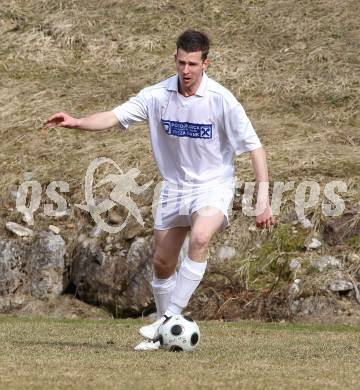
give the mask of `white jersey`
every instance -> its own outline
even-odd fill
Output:
[[[139,94],[113,110],[122,128],[126,128],[134,122],[147,121],[149,125],[153,154],[160,172],[166,182],[176,184],[203,184],[207,185],[229,179],[234,177],[233,156],[259,148],[261,144],[243,108],[231,92],[209,77],[204,73],[199,87],[195,95],[186,98],[178,92],[178,75],[173,76],[155,85],[141,90]]]

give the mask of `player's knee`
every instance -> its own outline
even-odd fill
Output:
[[[190,241],[190,246],[191,246],[197,249],[205,249],[208,247],[211,237],[207,234],[201,231],[195,231],[191,234]]]
[[[172,266],[170,262],[165,259],[164,257],[160,256],[157,254],[155,254],[153,260],[153,265],[155,273],[156,276],[160,278],[166,278],[170,276],[173,272]]]

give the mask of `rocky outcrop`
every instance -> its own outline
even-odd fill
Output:
[[[82,241],[78,247],[73,262],[71,274],[71,281],[76,287],[76,295],[81,299],[89,303],[103,305],[110,308],[118,314],[124,313],[131,314],[138,313],[152,304],[153,302],[150,283],[152,274],[151,260],[153,253],[153,243],[152,238],[139,238],[134,240],[128,250],[116,247],[109,243],[102,249],[97,238],[89,238]]]
[[[53,231],[36,233],[32,236],[0,240],[0,311],[6,312],[15,307],[18,313],[62,313],[54,308],[62,305],[63,294],[68,293],[85,303],[107,309],[115,316],[138,316],[155,309],[150,282],[152,277],[152,263],[154,245],[152,236],[136,237],[132,229],[122,236],[108,234],[94,227],[90,232],[72,237],[66,246],[64,239]],[[275,237],[289,242],[281,255],[278,249],[278,240],[274,248],[265,241],[265,253],[258,242],[251,242],[253,253],[249,267],[257,259],[263,268],[247,269],[252,273],[256,272],[267,283],[281,269],[283,277],[281,290],[269,289],[268,284],[252,289],[244,277],[245,263],[238,248],[225,243],[211,248],[208,268],[203,281],[191,300],[186,312],[200,319],[219,318],[231,319],[255,317],[275,320],[289,317],[294,318],[331,314],[332,306],[339,313],[344,313],[360,303],[360,293],[357,285],[360,257],[355,251],[347,255],[324,255],[325,243],[320,249],[308,248],[302,241],[298,243],[292,239],[295,233],[291,229],[291,234]],[[267,255],[271,249],[274,263],[261,263],[262,255]],[[180,261],[186,256],[189,242],[187,237],[179,256]],[[282,257],[288,247],[292,249],[295,257]],[[64,308],[69,307],[79,301],[73,300]],[[313,236],[313,232],[308,232],[308,243]],[[276,276],[271,287],[280,279]],[[74,314],[69,310],[69,319]],[[343,302],[352,302],[349,306]]]
[[[30,293],[30,282],[29,284],[30,273],[29,266],[26,260],[29,258],[31,250],[25,243],[8,240],[0,240],[0,308],[2,309],[9,306],[15,306],[24,302],[26,298]]]
[[[31,251],[30,272],[31,276],[30,281],[30,292],[31,296],[41,299],[59,296],[63,291],[64,287],[63,282],[65,263],[65,242],[61,236],[49,232],[41,232],[31,246]]]
[[[19,305],[23,303],[30,297],[44,299],[58,296],[64,290],[63,279],[65,264],[65,242],[61,237],[50,232],[41,232],[30,242],[26,242],[19,240],[0,240],[0,308]]]
[[[331,245],[335,245],[340,244],[360,234],[360,221],[357,217],[360,211],[356,208],[349,210],[345,211],[343,215],[339,217],[330,220],[325,223],[324,228],[324,239]]]
[[[0,240],[0,310],[4,311],[22,306],[26,307],[32,302],[36,302],[36,307],[43,301],[51,302],[71,287],[75,296],[83,301],[94,305],[103,306],[109,309],[117,315],[135,315],[154,305],[150,283],[152,275],[151,259],[153,255],[153,241],[152,237],[134,239],[128,246],[113,242],[113,238],[109,236],[105,238],[100,234],[90,234],[90,238],[84,235],[77,237],[73,244],[75,248],[69,269],[66,265],[65,259],[67,255],[65,242],[61,236],[50,231],[37,233],[30,240],[18,238],[4,240]]]

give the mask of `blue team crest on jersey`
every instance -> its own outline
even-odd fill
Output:
[[[212,130],[213,124],[199,124],[187,122],[182,122],[166,120],[161,119],[161,121],[167,134],[176,136],[181,137],[198,138],[205,139],[212,139]]]

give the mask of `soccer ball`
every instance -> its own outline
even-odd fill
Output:
[[[162,346],[169,351],[178,352],[182,351],[189,352],[193,351],[197,346],[200,340],[200,331],[198,326],[194,320],[187,316],[176,315],[168,318],[162,324],[159,329],[160,337],[159,341]]]

